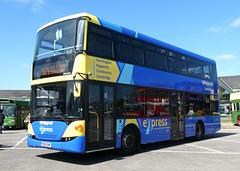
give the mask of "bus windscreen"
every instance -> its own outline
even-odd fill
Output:
[[[34,60],[33,67],[34,67],[33,74],[33,79],[37,79],[51,76],[71,74],[72,67],[74,62],[75,52],[74,48],[76,31],[76,20],[67,20],[42,29],[38,34],[37,43]]]

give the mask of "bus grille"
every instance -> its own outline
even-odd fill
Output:
[[[36,136],[37,139],[48,140],[57,140],[57,135],[51,134],[38,134],[37,138]]]

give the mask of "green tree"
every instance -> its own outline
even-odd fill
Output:
[[[220,100],[224,100],[224,98],[223,94],[225,90],[225,89],[219,86],[219,96]]]

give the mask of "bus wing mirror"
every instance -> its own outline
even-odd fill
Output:
[[[76,82],[74,85],[74,97],[80,97],[81,93],[81,83],[80,82]]]

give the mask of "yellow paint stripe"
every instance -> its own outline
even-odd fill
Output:
[[[156,129],[170,129],[170,127],[162,127],[160,128],[153,128]]]

